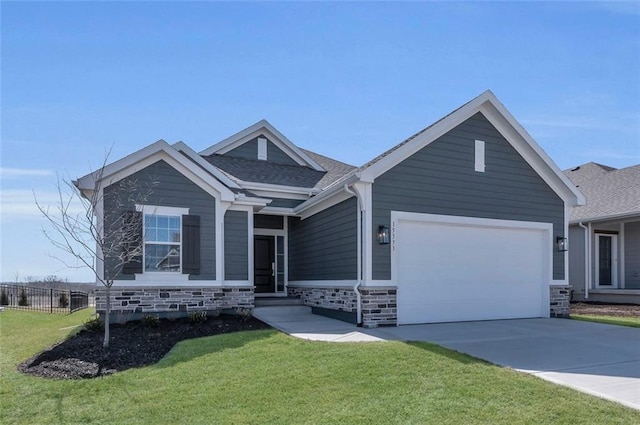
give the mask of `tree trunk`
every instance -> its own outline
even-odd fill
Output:
[[[103,347],[108,349],[109,345],[110,335],[109,331],[110,325],[110,316],[111,304],[110,297],[111,281],[106,286],[106,308],[104,324],[104,336]]]

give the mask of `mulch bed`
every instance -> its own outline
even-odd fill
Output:
[[[270,327],[255,318],[245,318],[237,316],[221,315],[217,317],[209,317],[206,321],[198,323],[192,322],[187,319],[160,320],[157,326],[150,326],[139,321],[118,325],[113,324],[110,328],[110,348],[103,349],[104,332],[82,330],[75,335],[51,347],[45,351],[18,365],[18,370],[24,373],[53,379],[87,379],[112,374],[116,372],[149,365],[157,362],[166,355],[177,342],[188,339],[249,330],[266,329]]]
[[[607,304],[595,303],[584,303],[572,303],[570,306],[570,314],[595,315],[601,315],[623,317],[640,317],[640,305]]]

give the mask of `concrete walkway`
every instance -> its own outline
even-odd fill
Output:
[[[311,340],[335,342],[406,341],[428,341],[503,366],[520,371],[640,410],[640,329],[563,319],[525,319],[416,325],[370,329],[363,329],[347,323],[312,314],[309,307],[301,306],[281,307],[259,307],[254,310],[254,316],[274,327],[295,337]]]

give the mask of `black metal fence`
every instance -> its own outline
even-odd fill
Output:
[[[16,309],[47,312],[50,313],[70,313],[82,309],[87,308],[89,304],[89,298],[88,293],[80,291],[66,290],[47,288],[40,288],[16,285],[6,285],[4,284],[0,286],[0,307]]]

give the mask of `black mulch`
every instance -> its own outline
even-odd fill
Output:
[[[91,332],[83,329],[75,335],[51,347],[45,351],[18,365],[18,370],[24,373],[53,379],[82,379],[98,377],[133,368],[154,364],[166,355],[177,342],[188,339],[240,331],[263,329],[270,327],[255,318],[245,318],[238,316],[221,315],[217,317],[209,317],[205,322],[195,323],[187,319],[161,320],[154,328],[139,321],[131,322],[121,325],[112,324],[110,328],[110,345],[108,349],[103,348],[104,331]]]

